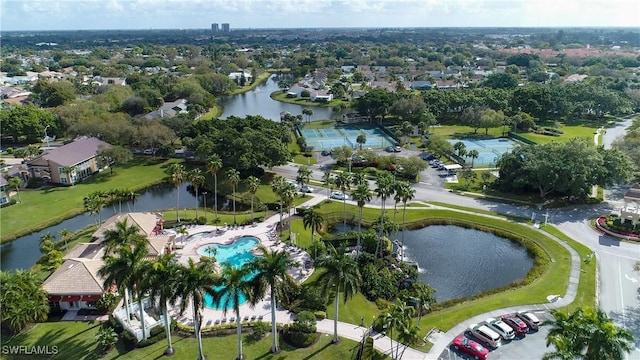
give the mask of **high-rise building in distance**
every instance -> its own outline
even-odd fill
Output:
[[[222,23],[221,28],[222,26],[222,32],[230,32],[230,24],[228,23]]]
[[[212,32],[219,32],[219,27],[218,23],[212,23],[211,28]]]

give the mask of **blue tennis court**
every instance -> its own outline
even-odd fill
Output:
[[[477,150],[480,156],[473,161],[475,166],[479,165],[482,166],[490,166],[494,165],[499,157],[503,154],[512,150],[519,143],[513,140],[504,138],[499,138],[497,139],[484,139],[480,140],[458,139],[451,139],[447,141],[453,146],[455,143],[460,142],[464,143],[466,148],[467,153],[472,150]],[[467,162],[470,164],[472,159],[466,158]]]
[[[300,132],[305,139],[308,146],[313,147],[314,151],[328,150],[342,146],[348,146],[356,149],[359,145],[356,141],[357,137],[363,133],[366,137],[366,142],[362,148],[383,148],[396,145],[396,142],[379,128],[363,128],[351,126],[347,128],[300,129]]]

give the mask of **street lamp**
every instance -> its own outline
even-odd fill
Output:
[[[47,148],[49,148],[49,144],[50,140],[47,134],[47,130],[50,126],[51,125],[47,125],[44,130],[45,137],[44,138],[44,139],[47,144]]]
[[[208,221],[207,214],[206,195],[207,197],[208,192],[204,191],[203,194],[204,205],[205,219],[205,225],[206,225]]]

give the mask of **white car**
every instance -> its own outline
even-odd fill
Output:
[[[303,185],[300,189],[300,192],[305,193],[313,193],[313,189],[311,188],[307,185]]]
[[[332,193],[330,197],[333,199],[338,200],[348,200],[349,198],[349,196],[340,191],[336,191]]]
[[[496,332],[484,324],[473,324],[469,326],[468,331],[476,338],[482,342],[493,348],[498,348],[501,343],[501,336]]]
[[[515,338],[515,332],[511,327],[501,320],[493,318],[487,318],[485,322],[491,329],[495,331],[501,336],[503,340],[510,340]]]

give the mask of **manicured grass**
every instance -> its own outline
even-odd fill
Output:
[[[21,203],[1,209],[0,214],[0,223],[2,231],[2,242],[14,239],[21,236],[47,227],[84,212],[83,199],[87,194],[97,191],[106,191],[112,189],[128,189],[134,191],[140,190],[161,182],[165,180],[167,176],[165,172],[169,164],[176,161],[153,158],[139,157],[125,165],[116,167],[112,174],[108,169],[84,181],[68,187],[55,187],[42,190],[29,190],[20,192]]]
[[[120,341],[113,350],[100,358],[96,352],[95,336],[101,324],[97,323],[77,322],[52,322],[38,324],[29,331],[9,339],[3,339],[3,345],[48,346],[57,346],[59,353],[52,358],[59,359],[137,359],[154,359],[163,358],[163,352],[166,347],[166,340],[162,340],[150,346],[127,352]],[[271,338],[267,336],[257,341],[253,340],[249,334],[243,334],[243,351],[246,359],[356,359],[358,345],[355,341],[344,339],[337,345],[331,345],[331,336],[322,333],[317,342],[308,348],[300,349],[294,348],[281,340],[280,345],[282,350],[280,354],[274,355],[269,353]],[[235,335],[220,337],[203,337],[203,344],[204,353],[210,359],[235,359],[237,352],[237,339]],[[193,359],[197,357],[197,345],[194,337],[183,337],[174,335],[172,343],[177,353],[171,358],[180,359]],[[385,357],[378,353],[374,359],[384,359]],[[17,359],[22,358],[8,356],[7,359]]]
[[[244,86],[236,88],[230,95],[235,95],[247,92],[253,90],[258,86],[263,83],[267,81],[271,74],[270,72],[265,72],[257,76],[256,80],[252,83]]]
[[[577,294],[575,300],[569,305],[563,308],[562,310],[571,312],[579,307],[595,307],[596,290],[597,260],[591,249],[572,239],[560,231],[552,225],[541,225],[541,229],[567,243],[577,251],[581,259],[581,271]]]
[[[299,105],[303,106],[320,107],[329,107],[336,106],[342,103],[348,104],[349,106],[350,102],[342,100],[333,100],[329,102],[313,102],[308,99],[300,98],[291,98],[287,97],[287,93],[280,90],[278,90],[270,94],[271,99],[277,101]]]
[[[566,141],[572,138],[583,138],[588,139],[589,143],[593,143],[593,140],[597,127],[590,127],[578,125],[564,125],[559,128],[564,133],[559,136],[552,136],[537,134],[530,132],[518,132],[517,134],[525,138],[535,142],[539,144],[542,144],[554,141]]]
[[[484,129],[478,129],[477,133],[474,134],[474,131],[472,127],[463,125],[441,125],[443,126],[432,127],[428,130],[432,134],[436,134],[447,137],[452,138],[471,136],[480,138],[487,137],[498,137],[502,136],[502,127],[490,128],[487,136]]]
[[[329,119],[325,120],[317,120],[303,123],[302,126],[303,129],[318,129],[333,128],[336,123],[337,122],[333,119]]]
[[[220,105],[216,105],[210,109],[207,113],[201,115],[199,119],[200,120],[209,120],[220,117],[222,115],[223,111],[222,107],[218,106]]]

